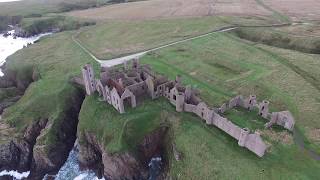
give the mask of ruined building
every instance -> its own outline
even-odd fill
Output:
[[[160,97],[165,97],[175,107],[177,112],[188,112],[193,113],[200,117],[206,124],[215,126],[222,130],[238,141],[238,145],[246,148],[253,152],[260,157],[264,156],[267,147],[260,136],[258,132],[251,133],[249,129],[241,128],[234,124],[226,118],[221,115],[227,110],[239,106],[251,110],[258,108],[260,116],[271,120],[266,124],[267,128],[275,124],[281,125],[290,130],[292,130],[294,123],[293,117],[288,111],[282,112],[270,113],[268,108],[269,102],[265,101],[258,104],[254,95],[247,98],[240,96],[233,98],[228,102],[224,104],[219,108],[210,108],[199,96],[199,91],[190,86],[183,86],[181,82],[181,77],[177,76],[175,80],[170,80],[166,77],[157,74],[153,72],[149,65],[140,65],[138,59],[133,59],[130,66],[127,62],[120,68],[101,68],[100,78],[95,79],[93,69],[89,64],[83,67],[82,72],[84,85],[88,96],[97,91],[104,101],[113,106],[120,113],[124,113],[128,107],[136,107],[138,102],[146,95],[152,99],[156,99]]]

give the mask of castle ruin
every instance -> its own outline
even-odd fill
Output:
[[[146,95],[153,99],[164,97],[175,107],[177,112],[188,112],[193,113],[200,117],[206,124],[215,126],[222,130],[238,141],[238,145],[246,148],[256,154],[257,156],[262,157],[265,153],[267,146],[262,139],[258,132],[251,133],[249,129],[239,127],[227,119],[222,115],[228,110],[237,107],[242,107],[250,111],[258,108],[259,115],[269,121],[265,126],[268,128],[275,124],[282,126],[289,130],[293,130],[294,124],[294,119],[289,111],[277,112],[269,113],[269,101],[263,101],[257,104],[256,96],[252,95],[247,98],[243,98],[243,96],[236,96],[229,101],[218,108],[210,108],[205,102],[201,100],[199,91],[189,86],[182,86],[181,77],[177,76],[175,80],[169,80],[167,77],[154,73],[148,64],[141,65],[138,59],[133,59],[130,64],[126,61],[121,68],[109,68],[101,67],[100,79],[95,79],[93,68],[89,63],[82,68],[83,82],[87,95],[92,95],[96,90],[104,101],[111,105],[120,113],[125,113],[125,110],[130,107],[134,108],[142,97]]]

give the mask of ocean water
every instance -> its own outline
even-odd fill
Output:
[[[0,0],[0,4],[2,2],[9,2],[22,1],[20,0]]]
[[[100,179],[96,176],[94,172],[89,170],[83,171],[80,170],[80,168],[78,160],[78,151],[75,147],[69,154],[68,158],[64,165],[61,168],[55,177],[55,180],[104,180],[104,178]],[[43,180],[47,180],[48,177],[46,175]]]
[[[42,34],[28,38],[18,38],[20,37],[15,38],[11,35],[7,37],[4,37],[3,34],[0,34],[0,64],[1,66],[5,62],[7,57],[13,54],[17,51],[28,45],[28,44],[32,44],[37,40],[42,37],[52,33],[45,33],[47,34]],[[12,176],[13,178],[18,180],[26,177],[30,174],[29,170],[28,172],[18,172],[14,170],[5,170],[0,172],[0,180],[1,178],[1,177],[6,175],[8,176]],[[0,0],[0,2],[10,1],[8,0]],[[1,69],[0,70],[0,76],[3,76]],[[14,33],[14,31],[10,31],[10,33]]]
[[[27,38],[21,38],[19,37],[15,38],[11,35],[7,37],[4,37],[3,34],[0,34],[0,65],[1,65],[5,62],[7,57],[13,54],[24,47],[28,46],[28,44],[32,44],[37,40],[44,36],[51,34],[52,33],[46,33],[35,36],[34,36]],[[10,31],[9,32],[10,34],[14,33],[14,30]],[[0,70],[0,76],[3,76],[3,74]]]

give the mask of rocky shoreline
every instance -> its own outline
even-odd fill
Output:
[[[0,145],[0,170],[9,170],[13,169],[21,172],[30,170],[31,172],[28,179],[42,179],[45,174],[56,173],[66,160],[70,150],[72,149],[76,137],[78,118],[78,114],[80,110],[84,95],[80,89],[72,100],[74,105],[65,110],[64,120],[57,126],[60,126],[59,130],[56,134],[56,141],[54,145],[40,143],[41,136],[46,134],[53,124],[49,120],[48,118],[33,120],[34,123],[29,125],[21,131],[16,134],[13,138],[7,140],[7,142]],[[17,78],[17,74],[4,68],[4,72],[5,76],[1,77],[0,82],[0,88],[6,88],[13,87],[18,88],[19,92],[24,92],[31,83],[36,81],[40,78],[34,70],[28,76],[28,78],[21,79]],[[3,100],[0,105],[4,108],[14,103],[13,101]],[[21,93],[19,95],[9,99],[16,101],[21,97]],[[0,124],[5,124],[6,127],[15,128],[2,120]]]
[[[152,132],[145,136],[142,142],[138,145],[137,152],[110,153],[104,148],[105,146],[99,142],[95,136],[91,133],[85,132],[84,134],[80,135],[81,139],[79,141],[79,158],[80,164],[83,168],[88,169],[94,169],[99,178],[104,177],[107,179],[112,179],[116,180],[121,179],[149,179],[148,165],[151,159],[156,156],[163,157],[167,148],[165,141],[168,131],[168,127],[160,127]],[[158,178],[162,180],[164,176],[165,178],[165,173],[166,172],[162,171],[162,175]],[[165,164],[162,168],[165,169]]]
[[[168,148],[165,141],[167,136],[168,127],[161,127],[146,135],[140,144],[135,148],[137,152],[110,153],[106,150],[104,145],[96,138],[94,134],[87,132],[77,132],[78,118],[82,103],[84,99],[84,91],[80,88],[72,99],[74,105],[65,110],[64,119],[58,124],[53,124],[48,117],[35,120],[24,129],[8,140],[0,145],[0,171],[5,170],[16,170],[20,172],[31,171],[27,179],[41,180],[47,174],[52,177],[58,172],[67,159],[70,151],[71,151],[78,135],[79,141],[79,160],[80,164],[83,169],[94,169],[98,177],[104,177],[108,179],[148,179],[148,164],[153,157],[158,156],[163,157]],[[17,88],[19,93],[15,96],[1,101],[0,106],[1,111],[18,101],[30,84],[40,79],[40,74],[34,69],[22,79],[18,78],[17,73],[9,70],[3,66],[5,76],[0,78],[0,88]],[[59,126],[59,131],[56,132],[56,142],[52,144],[47,144],[41,141],[41,137],[46,135],[53,126]],[[0,121],[5,127],[16,128],[6,122],[2,120]]]

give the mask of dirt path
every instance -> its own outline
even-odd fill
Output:
[[[192,37],[177,41],[164,45],[154,48],[135,53],[125,56],[109,59],[99,59],[84,46],[82,45],[80,41],[75,38],[81,31],[79,31],[74,35],[72,36],[72,40],[82,49],[91,56],[94,60],[98,62],[104,67],[109,67],[121,64],[126,61],[128,61],[132,59],[141,57],[150,52],[158,50],[178,44],[193,40],[211,35],[215,33],[228,32],[240,27],[277,27],[286,26],[290,26],[293,24],[287,23],[283,23],[279,24],[275,24],[258,26],[228,26],[224,27],[211,31],[207,33]]]
[[[100,59],[95,56],[74,37],[80,32],[72,36],[72,40],[82,49],[87,53],[96,61],[100,63],[102,67],[109,67],[124,63],[126,61],[132,60],[132,59],[141,57],[150,52],[162,49],[168,47],[185,42],[208,36],[215,33],[224,32],[230,31],[235,29],[238,27],[232,26],[226,26],[228,27],[223,27],[219,29],[211,31],[211,32],[203,34],[193,37],[177,41],[164,45],[151,49],[143,51],[129,55],[121,57],[110,59]]]

